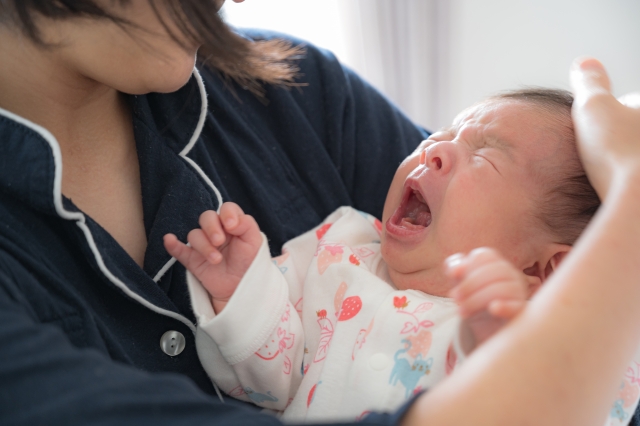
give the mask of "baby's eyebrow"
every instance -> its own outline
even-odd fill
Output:
[[[513,148],[513,144],[512,144],[504,139],[498,137],[490,136],[484,138],[486,143],[490,146],[498,149],[504,152],[509,158],[513,160],[513,153],[512,155]]]
[[[436,133],[448,133],[454,135],[457,133],[458,125],[454,124],[447,126],[439,129]]]
[[[513,144],[504,139],[498,137],[492,136],[485,136],[483,139],[485,143],[489,146],[500,150],[503,152],[512,160],[514,159],[512,151],[513,151]],[[459,130],[459,124],[454,123],[446,127],[441,128],[438,132],[447,133],[451,134],[452,136],[456,136]]]

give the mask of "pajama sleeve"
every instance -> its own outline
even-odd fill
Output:
[[[213,312],[207,293],[193,275],[189,274],[188,280],[194,310],[198,319],[199,337],[198,352],[206,371],[217,385],[228,394],[237,398],[247,400],[266,408],[283,411],[294,396],[302,379],[301,367],[304,354],[304,333],[300,316],[302,293],[306,272],[314,256],[318,242],[318,236],[325,224],[343,214],[338,210],[317,227],[285,244],[283,255],[274,259],[270,259],[267,241],[263,234],[263,241],[258,253],[223,311],[217,315]]]

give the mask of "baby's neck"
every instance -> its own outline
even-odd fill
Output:
[[[421,271],[417,273],[411,273],[407,274],[396,271],[389,267],[387,263],[382,260],[378,268],[378,275],[399,290],[416,290],[431,295],[441,297],[447,297],[452,287],[451,280],[445,277],[443,273],[431,273],[431,271]]]

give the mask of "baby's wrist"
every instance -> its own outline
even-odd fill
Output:
[[[215,313],[218,314],[222,311],[227,304],[230,298],[222,299],[218,299],[211,296],[210,297],[211,302]]]

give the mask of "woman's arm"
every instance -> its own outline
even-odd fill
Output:
[[[477,349],[464,365],[447,380],[416,403],[405,418],[405,424],[456,425],[597,425],[603,424],[620,383],[621,378],[640,341],[640,310],[636,308],[640,297],[640,110],[621,106],[610,93],[605,71],[596,61],[577,61],[572,72],[572,82],[576,96],[574,116],[581,152],[588,175],[604,200],[603,206],[564,263],[522,314],[483,346]]]

